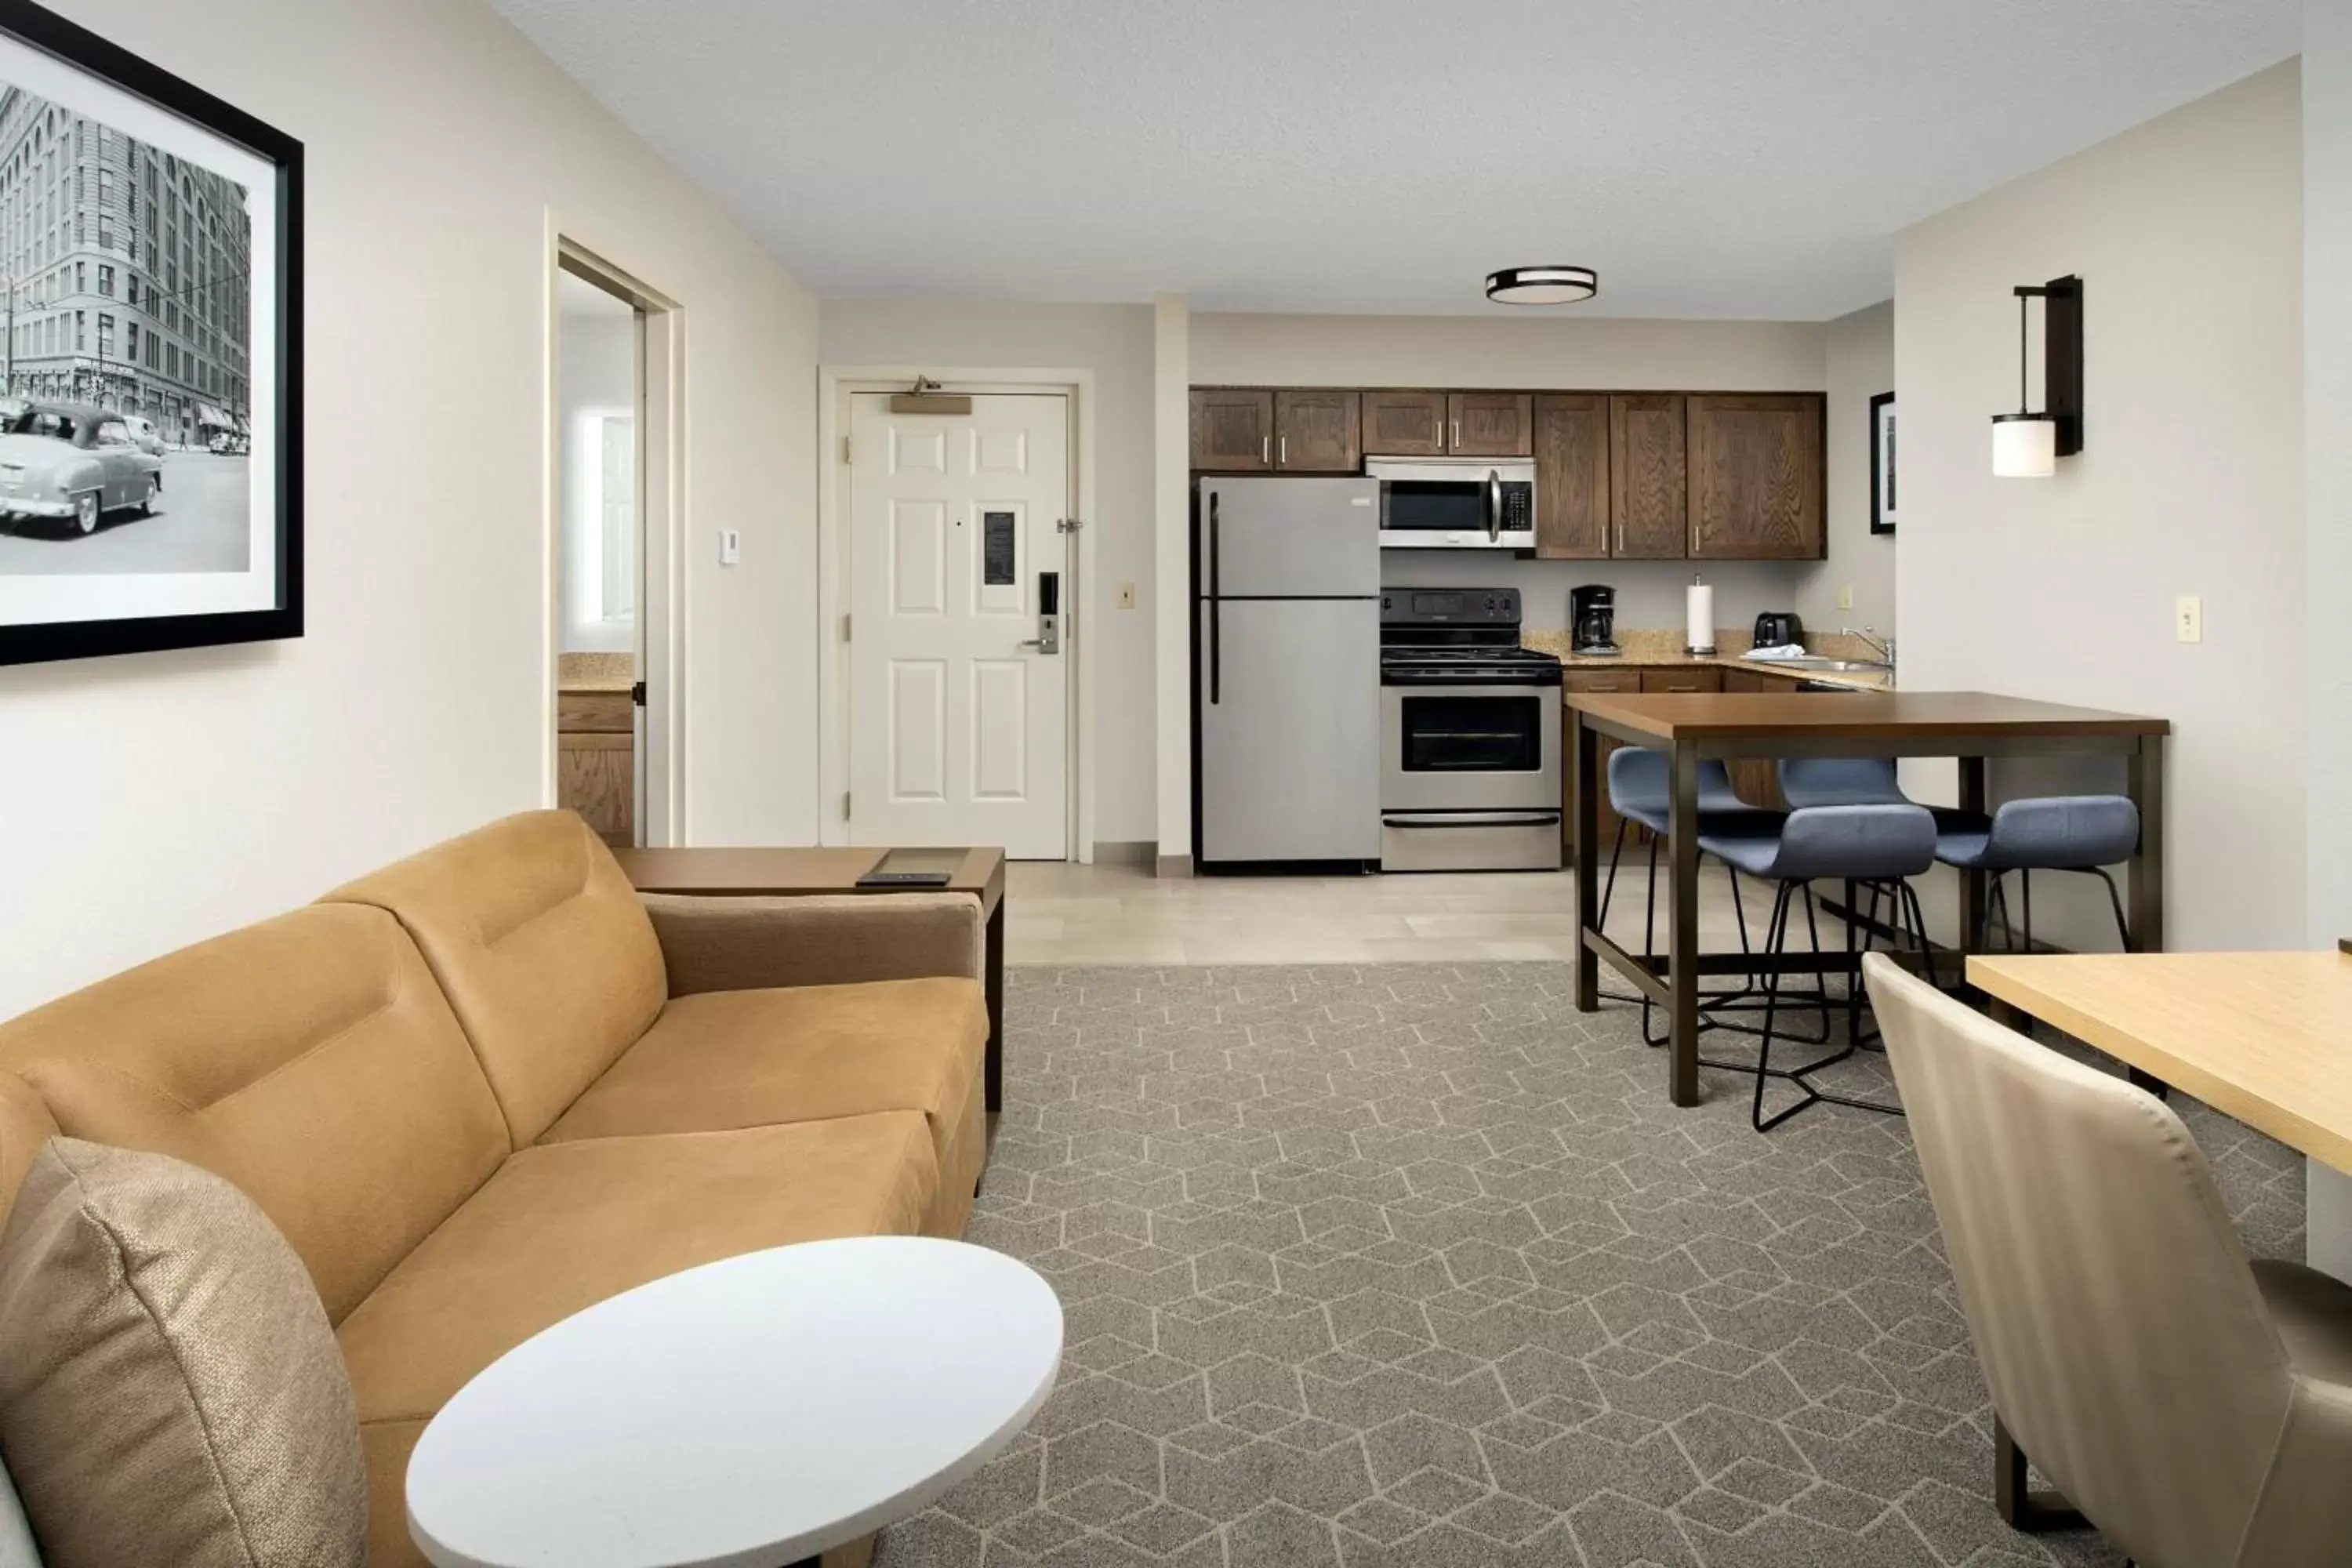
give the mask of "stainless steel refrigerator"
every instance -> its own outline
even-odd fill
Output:
[[[1379,713],[1380,584],[1378,481],[1361,478],[1244,478],[1201,480],[1195,507],[1195,853],[1202,867],[1276,862],[1378,861],[1381,851]]]

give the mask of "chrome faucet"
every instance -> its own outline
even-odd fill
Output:
[[[1853,628],[1842,626],[1840,635],[1858,637],[1881,654],[1891,671],[1896,664],[1895,646],[1893,638],[1881,639],[1873,635],[1874,627],[1866,626],[1858,631]]]

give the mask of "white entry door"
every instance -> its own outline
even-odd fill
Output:
[[[1067,850],[1068,668],[1071,586],[1063,520],[1069,515],[1068,398],[1063,394],[974,395],[970,415],[893,414],[888,395],[856,395],[851,412],[850,839],[861,845],[999,845],[1013,858],[1065,859]],[[1024,645],[1040,636],[1042,601],[1054,595],[1064,634],[1057,654]]]

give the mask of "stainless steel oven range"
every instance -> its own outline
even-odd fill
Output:
[[[1517,589],[1392,588],[1383,589],[1381,603],[1381,864],[1383,871],[1557,869],[1562,865],[1561,668],[1558,658],[1519,647],[1520,599]]]

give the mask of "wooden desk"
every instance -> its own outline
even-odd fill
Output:
[[[1697,772],[1701,761],[1804,757],[1958,757],[1962,809],[1986,810],[1985,759],[2019,755],[2116,755],[2126,762],[2126,792],[2139,807],[2143,833],[2128,875],[2134,947],[2159,952],[2163,945],[2163,721],[1977,692],[1812,692],[1647,695],[1569,692],[1569,760],[1580,937],[1576,957],[1576,1003],[1581,1012],[1598,1009],[1598,959],[1605,959],[1666,1010],[1670,1024],[1669,1092],[1676,1106],[1698,1103],[1698,986],[1701,974],[1849,966],[1845,955],[1790,955],[1776,963],[1736,954],[1700,955],[1697,940]],[[1605,793],[1598,760],[1603,736],[1668,754],[1673,895],[1668,952],[1662,963],[1629,953],[1597,929],[1599,816]],[[1981,926],[1988,883],[1981,871],[1962,874],[1958,926],[1964,952]]]
[[[978,899],[984,927],[983,982],[990,1026],[984,1059],[985,1108],[992,1117],[1002,1110],[1005,858],[1001,847],[980,847],[965,849],[962,861],[948,885],[932,888],[859,888],[855,884],[889,851],[883,847],[740,847],[616,848],[614,855],[639,891],[689,895],[785,897],[846,894],[877,895],[907,892],[961,892]]]
[[[1979,955],[1969,960],[1969,979],[1985,991],[2336,1170],[2352,1173],[2352,958],[2343,952],[2270,953],[2167,953],[2079,955]]]

